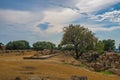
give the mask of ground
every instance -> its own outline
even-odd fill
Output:
[[[107,75],[92,71],[89,70],[83,67],[74,66],[69,64],[65,64],[67,63],[71,63],[69,62],[73,61],[77,63],[74,58],[68,56],[68,57],[63,55],[59,55],[48,59],[40,60],[41,59],[37,60],[24,60],[23,57],[25,56],[29,56],[33,55],[34,52],[29,54],[28,53],[24,55],[19,55],[15,56],[17,55],[9,56],[0,56],[0,80],[15,80],[16,77],[20,77],[21,79],[22,80],[38,80],[38,78],[42,76],[43,77],[45,77],[50,80],[69,80],[70,77],[74,75],[83,76],[87,76],[88,78],[88,80],[120,80],[120,76],[114,75]]]

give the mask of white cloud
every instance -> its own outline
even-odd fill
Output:
[[[103,14],[94,16],[93,15],[91,19],[97,20],[98,21],[102,21],[107,20],[111,22],[115,22],[120,23],[120,10],[115,10],[110,12],[106,12]]]
[[[90,29],[95,32],[98,31],[111,31],[115,30],[120,29],[120,26],[115,26],[113,27],[108,28],[100,27],[91,27]]]
[[[0,21],[6,23],[14,24],[16,23],[21,24],[25,24],[27,25],[23,27],[27,29],[28,29],[34,33],[40,33],[44,35],[44,33],[54,33],[58,32],[58,33],[62,31],[63,27],[71,23],[76,20],[80,19],[82,16],[82,14],[78,14],[81,13],[87,13],[90,15],[83,15],[85,16],[91,17],[92,12],[97,11],[101,9],[103,9],[109,6],[117,3],[120,2],[120,0],[113,0],[115,1],[111,0],[107,1],[103,0],[75,0],[74,5],[75,6],[65,7],[60,8],[58,7],[53,8],[55,9],[50,9],[50,8],[40,12],[39,11],[35,12],[26,11],[10,10],[0,10]],[[105,19],[108,18],[107,15],[108,17],[109,15],[109,19],[113,21],[113,20],[117,22],[118,20],[119,22],[120,18],[118,17],[117,17],[113,19],[114,16],[112,14],[112,13],[106,13],[103,15],[101,15],[103,18],[101,19]],[[49,25],[48,29],[44,30],[45,31],[41,30],[39,29],[41,28],[37,27],[40,24],[46,23],[47,21],[49,24]],[[89,29],[93,29],[93,31],[98,31],[98,29],[101,30],[107,30],[107,28],[101,28],[101,26],[99,25],[96,25],[100,27],[88,27]],[[73,7],[78,8],[78,10],[76,9],[70,8]],[[94,19],[96,19],[98,18],[93,15]],[[111,28],[107,31],[112,30],[114,30],[113,28],[111,29]],[[93,26],[96,24],[91,25]],[[67,6],[69,6],[68,3]],[[116,14],[118,14],[117,11]],[[110,17],[111,15],[113,16],[111,17]],[[87,21],[86,24],[88,24]],[[99,15],[97,15],[99,16],[101,16]],[[80,24],[82,24],[81,22]]]
[[[36,23],[35,27],[36,26],[39,24],[47,22],[50,23],[51,26],[49,27],[47,27],[49,28],[45,31],[49,33],[61,32],[63,27],[67,24],[68,24],[73,21],[77,19],[78,17],[78,15],[81,16],[76,12],[71,9],[67,8],[63,8],[60,10],[56,10],[56,9],[51,11],[51,10],[44,11],[44,17],[40,22]]]
[[[97,11],[101,9],[103,9],[110,6],[115,4],[119,2],[120,2],[120,0],[113,0],[115,1],[111,0],[107,1],[103,0],[89,0],[91,1],[85,0],[75,0],[74,5],[74,9],[73,6],[68,7],[70,6],[69,5],[65,6],[63,6],[65,5],[59,6],[63,8],[61,9],[60,10],[56,8],[54,11],[53,8],[51,12],[51,10],[44,11],[44,16],[43,20],[39,21],[35,26],[36,26],[41,23],[49,22],[51,26],[46,30],[46,32],[51,33],[61,32],[63,27],[64,27],[64,25],[71,23],[73,23],[71,22],[81,18],[82,16],[81,12],[82,13],[86,13],[89,15],[84,15],[90,17],[91,17],[91,14],[93,18],[94,15],[92,13],[95,11]],[[93,31],[98,31],[98,30],[102,31],[101,30],[107,31],[116,30],[112,28],[104,28],[103,26],[97,25],[98,26],[100,27],[94,27],[94,28],[89,26],[88,28],[91,29],[93,29]],[[92,26],[96,25],[94,23],[93,22]],[[82,24],[81,21],[80,24]],[[76,1],[76,5],[75,3]]]
[[[40,33],[40,31],[38,27],[34,26],[34,25],[36,21],[40,21],[41,20],[43,16],[42,17],[43,14],[39,12],[34,12],[26,11],[12,10],[0,10],[0,23],[6,26],[3,27],[17,27],[14,29],[18,30],[31,31],[34,33],[32,34],[36,33]],[[13,26],[8,26],[11,25]]]
[[[100,10],[101,9],[103,9],[110,6],[115,4],[119,2],[120,2],[120,0],[76,0],[76,3],[78,4],[74,5],[80,9],[80,12],[85,12],[89,13]]]
[[[70,22],[71,22],[77,19],[78,13],[77,13],[71,9],[67,8],[62,8],[58,9],[58,8],[56,9],[44,10],[42,13],[38,12],[23,11],[13,10],[0,10],[0,22],[4,24],[7,24],[19,26],[21,24],[25,24],[25,26],[21,26],[21,30],[23,27],[25,31],[26,30],[28,29],[28,30],[33,32],[34,33],[40,33],[44,35],[44,33],[54,33],[59,32],[57,33],[61,32],[63,27]],[[37,26],[42,23],[46,23],[45,22],[51,23],[48,25],[50,25],[46,31],[39,30],[41,29],[38,27]]]
[[[21,23],[25,24],[23,23],[28,23],[35,20],[39,18],[39,19],[42,17],[37,14],[32,12],[26,11],[10,10],[0,10],[0,20],[6,23],[14,23],[23,24]]]

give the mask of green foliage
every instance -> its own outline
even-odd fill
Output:
[[[109,75],[114,74],[112,72],[108,71],[101,71],[100,73],[107,75]]]
[[[83,67],[87,67],[87,65],[85,64],[80,64],[76,66]]]
[[[39,42],[33,43],[33,48],[34,50],[38,50],[51,49],[55,49],[55,44],[51,43],[52,42],[48,42],[42,41],[43,42],[37,41]]]
[[[62,46],[59,44],[57,48],[58,50],[62,50]]]
[[[100,53],[104,51],[104,43],[102,41],[98,41],[96,45],[96,48],[95,48],[98,53]]]
[[[29,49],[30,48],[29,43],[28,41],[23,40],[20,40],[16,41],[8,42],[6,46],[6,49],[13,50],[22,50]]]
[[[75,54],[77,56],[75,56],[77,60],[82,54],[83,53],[90,50],[95,48],[95,45],[97,40],[93,33],[86,28],[82,26],[78,25],[69,25],[68,27],[64,27],[64,32],[63,37],[61,43],[61,45],[71,44],[74,46]]]
[[[67,45],[63,45],[61,48],[61,50],[74,50],[74,46],[71,44],[65,44]]]
[[[1,41],[0,43],[0,46],[4,45]]]
[[[70,65],[70,63],[64,62],[62,63],[65,65]]]
[[[120,43],[118,47],[119,51],[120,53]]]
[[[115,48],[115,40],[107,39],[109,40],[103,40],[104,46],[104,50],[107,51],[113,51]]]

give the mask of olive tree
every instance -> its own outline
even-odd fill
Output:
[[[61,45],[70,44],[72,44],[74,46],[75,54],[75,58],[78,59],[81,55],[87,51],[88,51],[95,48],[95,45],[97,41],[97,39],[92,32],[92,31],[89,30],[83,26],[77,25],[72,25],[72,24],[68,26],[63,28],[63,33],[64,31],[63,37],[61,43]]]

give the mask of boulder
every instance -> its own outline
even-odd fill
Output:
[[[88,80],[87,77],[88,76],[71,76],[70,80]]]
[[[117,69],[113,68],[108,70],[109,71],[120,76],[120,69]]]

